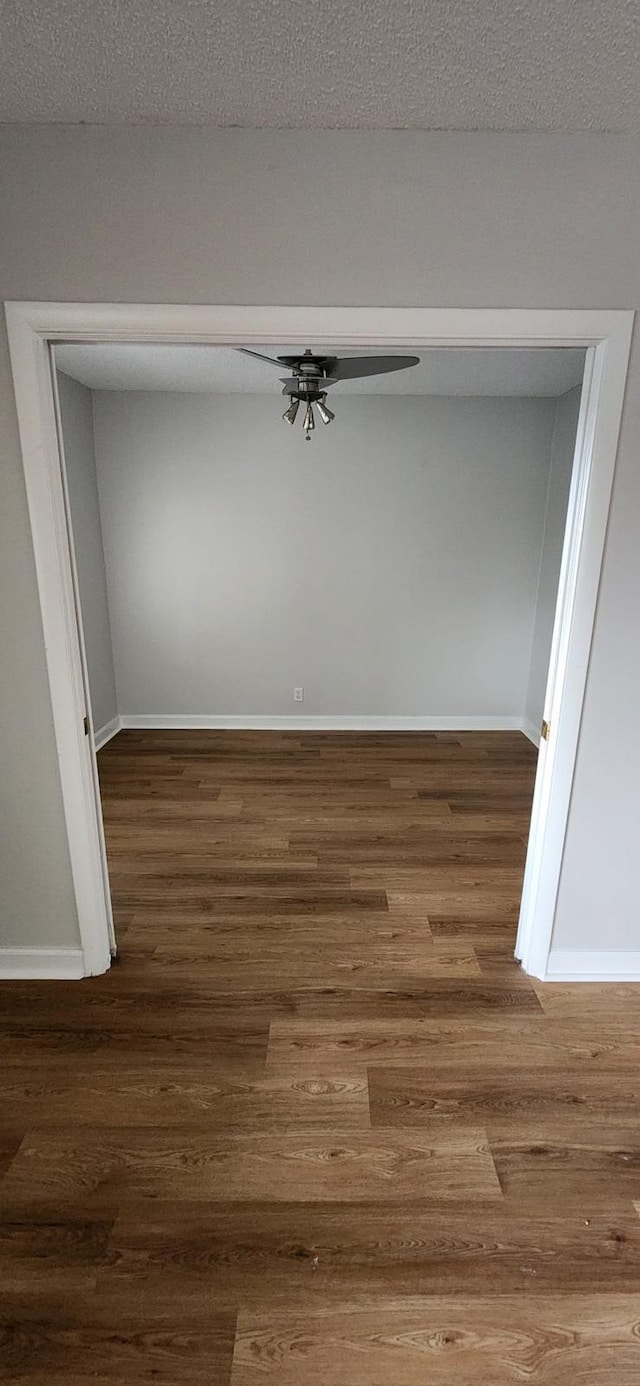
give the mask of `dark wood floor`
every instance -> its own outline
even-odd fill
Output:
[[[92,981],[2,985],[0,1190],[4,1220],[0,1245],[4,1377],[23,1386],[138,1386],[142,1383],[209,1386],[500,1386],[531,1381],[536,1386],[636,1386],[640,1379],[640,1011],[640,987],[532,986],[512,960],[536,752],[520,734],[331,735],[124,732],[99,756],[120,955],[110,974]]]

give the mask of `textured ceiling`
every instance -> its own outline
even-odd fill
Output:
[[[329,128],[512,130],[640,130],[640,84],[638,77],[640,6],[637,0],[324,0],[318,4],[293,0],[54,0],[1,0],[0,121],[202,123],[223,126]]]
[[[280,378],[288,373],[229,348],[106,344],[102,345],[68,345],[56,347],[56,363],[62,370],[92,389],[143,390],[218,393],[280,394]],[[502,350],[466,349],[424,351],[418,365],[406,371],[346,382],[331,388],[331,394],[487,395],[494,396],[555,396],[565,392],[581,381],[585,353],[574,349]],[[292,348],[255,347],[271,356],[280,352],[291,353]],[[355,355],[372,355],[377,353],[356,348]],[[350,355],[343,347],[337,354]]]

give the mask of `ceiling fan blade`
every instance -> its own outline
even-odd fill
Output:
[[[276,358],[271,358],[263,354],[247,348],[235,348],[238,352],[249,355],[257,359],[270,363],[277,367],[281,367],[281,361]]]
[[[356,357],[338,358],[333,365],[333,373],[338,381],[362,377],[405,369],[417,365],[421,359],[417,356],[368,356],[366,357]]]

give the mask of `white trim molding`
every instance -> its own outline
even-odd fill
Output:
[[[381,715],[297,715],[245,714],[239,715],[141,714],[137,715],[122,715],[119,719],[121,729],[152,730],[221,729],[240,730],[359,731],[367,732],[430,731],[518,731],[523,728],[519,717],[497,716],[403,716]]]
[[[576,949],[568,950],[551,948],[544,980],[548,982],[572,982],[585,981],[611,983],[616,982],[640,982],[640,951],[601,950],[596,951]]]
[[[119,716],[116,716],[98,730],[94,732],[94,746],[97,753],[100,749],[105,745],[116,735],[121,728],[121,720]]]
[[[58,433],[50,346],[61,341],[286,345],[310,339],[317,348],[328,347],[582,347],[588,349],[544,716],[552,729],[540,752],[516,953],[526,970],[538,977],[546,976],[577,750],[634,317],[633,311],[591,309],[334,307],[15,302],[5,304],[7,327],[34,549],[62,793],[85,971],[99,973],[109,968],[112,944],[110,902],[93,736],[84,736],[84,718],[90,715],[72,543],[67,512],[63,445]]]
[[[77,979],[82,978],[85,974],[83,949],[77,948],[2,947],[0,951],[0,979],[46,980]]]
[[[618,329],[587,350],[575,444],[573,465],[543,713],[549,731],[540,744],[515,954],[530,976],[546,977],[554,924],[576,761],[622,414],[634,316],[623,313]]]
[[[536,747],[540,747],[541,737],[541,729],[527,718],[522,718],[519,724],[523,733]]]

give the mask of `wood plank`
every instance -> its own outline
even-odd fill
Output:
[[[160,983],[168,979],[178,988],[182,977],[190,978],[204,966],[212,970],[217,993],[230,992],[241,996],[249,985],[250,991],[270,990],[276,976],[281,987],[294,991],[301,989],[318,990],[347,986],[351,989],[394,989],[436,978],[480,978],[480,968],[472,946],[458,940],[437,944],[427,939],[419,952],[413,947],[379,947],[366,954],[360,945],[330,948],[319,938],[313,943],[302,944],[292,936],[276,945],[263,942],[255,947],[249,933],[243,948],[236,940],[203,947],[200,941],[190,944],[155,947],[153,958],[153,970]]]
[[[269,1072],[347,1069],[354,1072],[360,1065],[390,1067],[447,1066],[454,1072],[474,1071],[478,1081],[487,1070],[502,1068],[511,1072],[516,1083],[518,1070],[541,1066],[554,1069],[614,1072],[625,1070],[637,1073],[640,1062],[640,1031],[630,1033],[620,1021],[596,1026],[584,1021],[574,1024],[541,1016],[517,1018],[517,1034],[508,1016],[489,1019],[397,1020],[362,1021],[354,1020],[331,1021],[279,1018],[271,1024],[267,1060]]]
[[[258,1382],[271,1379],[281,1386],[335,1386],[342,1381],[354,1386],[416,1386],[421,1381],[433,1386],[474,1386],[483,1381],[495,1386],[514,1386],[533,1377],[540,1386],[556,1386],[575,1379],[604,1386],[635,1386],[640,1368],[640,1307],[637,1295],[567,1295],[560,1309],[556,1298],[528,1300],[526,1295],[470,1299],[464,1303],[443,1297],[405,1303],[384,1300],[368,1310],[350,1306],[313,1313],[265,1315],[243,1312],[239,1314],[231,1386],[257,1386]]]
[[[108,1240],[114,1224],[113,1218],[52,1211],[34,1215],[25,1207],[5,1213],[0,1229],[0,1296],[20,1293],[36,1296],[46,1295],[54,1283],[59,1292],[73,1293],[81,1297],[95,1288],[97,1272],[108,1264]]]
[[[82,1082],[67,1072],[48,1072],[37,1082],[30,1067],[7,1068],[0,1078],[0,1101],[9,1105],[27,1127],[107,1127],[203,1128],[205,1122],[213,1132],[284,1132],[341,1126],[348,1130],[370,1128],[368,1085],[364,1074],[298,1080],[294,1077],[249,1079],[204,1061],[167,1065],[161,1063],[133,1065],[122,1055],[115,1064],[102,1066],[99,1057],[86,1065]],[[11,1151],[12,1160],[19,1150],[19,1141]]]
[[[385,1202],[427,1197],[436,1201],[468,1199],[501,1199],[501,1191],[483,1129],[469,1127],[413,1132],[346,1131],[328,1128],[285,1134],[216,1135],[208,1123],[199,1129],[139,1128],[39,1128],[26,1137],[4,1177],[2,1189],[5,1204],[66,1207],[81,1199],[88,1206],[110,1209],[124,1206],[128,1200],[180,1198],[184,1200],[257,1199],[350,1202],[375,1198]]]
[[[544,983],[532,978],[532,984],[547,1015],[561,1018],[581,1020],[587,1013],[598,1021],[618,1019],[633,1026],[637,1030],[640,1020],[640,986],[636,983],[617,984],[583,982],[577,985],[552,982]]]
[[[580,1206],[589,1217],[594,1209],[608,1206],[617,1197],[627,1196],[630,1203],[636,1194],[640,1180],[640,1119],[637,1113],[634,1125],[581,1123],[543,1121],[522,1118],[513,1122],[510,1131],[489,1125],[490,1143],[502,1189],[522,1207],[529,1205],[538,1207],[545,1198],[568,1207]]]
[[[633,1123],[640,1131],[640,1108],[637,1102],[638,1079],[633,1071],[608,1072],[554,1068],[519,1068],[516,1082],[511,1067],[486,1068],[463,1077],[446,1068],[425,1068],[369,1067],[368,1075],[372,1124],[384,1127],[418,1127],[435,1121],[464,1121],[490,1123],[491,1132],[512,1133],[523,1119],[537,1130],[541,1138],[550,1124],[555,1131],[575,1132],[579,1128],[589,1130],[599,1125],[626,1127]]]
[[[232,1312],[220,1312],[210,1305],[190,1312],[183,1303],[179,1315],[161,1302],[147,1308],[143,1321],[134,1306],[121,1305],[117,1324],[113,1320],[111,1307],[95,1295],[72,1295],[50,1291],[37,1296],[6,1296],[0,1306],[0,1341],[8,1379],[23,1386],[41,1386],[49,1381],[70,1386],[144,1386],[151,1382],[174,1386],[229,1386],[237,1316]]]
[[[528,1295],[577,1290],[601,1291],[604,1279],[611,1290],[636,1292],[640,1273],[640,1221],[629,1207],[594,1214],[588,1222],[576,1213],[560,1218],[557,1211],[522,1214],[506,1202],[447,1204],[444,1212],[421,1202],[393,1204],[392,1217],[381,1203],[251,1202],[133,1204],[121,1213],[109,1235],[107,1259],[99,1270],[97,1285],[100,1298],[109,1297],[117,1315],[120,1305],[137,1301],[142,1308],[159,1302],[213,1303],[220,1307],[310,1307],[348,1302],[366,1307],[378,1298],[442,1293],[465,1296],[513,1293]]]

